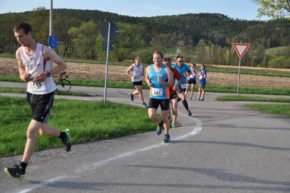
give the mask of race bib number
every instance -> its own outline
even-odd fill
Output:
[[[184,89],[186,89],[186,84],[181,84],[181,88]]]
[[[196,75],[192,74],[190,76],[191,79],[195,78],[195,76]]]
[[[152,96],[163,96],[163,89],[156,88],[152,88]]]

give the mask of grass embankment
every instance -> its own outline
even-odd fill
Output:
[[[290,89],[284,88],[271,88],[251,87],[244,87],[239,89],[239,93],[242,94],[261,94],[280,95],[290,95]],[[207,92],[224,93],[234,93],[238,92],[236,87],[229,86],[207,85],[206,90]],[[75,86],[83,86],[100,87],[104,87],[104,81],[102,80],[71,80],[72,85]],[[129,81],[108,81],[108,87],[111,88],[123,88],[132,89],[132,83]],[[20,81],[18,77],[14,77],[2,76],[1,78],[0,76],[0,81],[23,82],[21,81]],[[145,89],[149,89],[148,88],[145,82],[143,85],[144,90]],[[3,89],[1,92],[5,92]],[[197,90],[197,85],[196,87],[196,92]]]
[[[118,137],[143,132],[154,130],[155,124],[148,119],[146,110],[142,108],[126,105],[114,103],[107,103],[92,101],[84,101],[56,99],[54,103],[52,114],[50,118],[49,125],[62,129],[71,128],[72,132],[72,140],[74,144]],[[0,134],[0,157],[22,154],[26,139],[26,129],[31,119],[31,111],[30,107],[27,103],[25,98],[11,97],[0,97]],[[59,147],[63,146],[59,139],[51,137],[39,137],[37,150],[43,150],[49,148]]]
[[[264,104],[266,103],[260,104],[247,104],[245,105],[246,107],[254,109],[260,111],[264,113],[273,114],[277,115],[286,116],[290,117],[290,99],[288,98],[274,98],[258,96],[221,96],[216,98],[218,99],[216,100],[223,101],[254,101],[259,102],[284,103],[282,104]]]
[[[0,85],[0,93],[18,93],[22,94],[27,93],[26,90],[26,88],[22,88],[6,87],[1,87]],[[56,95],[62,95],[79,96],[91,96],[87,94],[86,93],[76,92],[68,92],[57,90],[55,92]]]
[[[290,104],[247,104],[246,106],[253,109],[260,111],[264,113],[272,114],[277,115],[285,116],[290,117]]]
[[[277,102],[286,103],[290,103],[290,99],[288,98],[274,98],[259,96],[237,96],[231,95],[233,96],[221,96],[217,97],[217,100],[220,101],[249,101],[266,102]]]

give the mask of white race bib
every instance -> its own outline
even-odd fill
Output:
[[[152,96],[163,96],[163,89],[161,88],[152,88]]]
[[[195,76],[196,75],[192,74],[191,73],[190,78],[195,78]]]

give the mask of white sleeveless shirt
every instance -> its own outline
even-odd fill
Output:
[[[43,46],[44,45],[37,43],[35,52],[33,56],[29,56],[26,52],[24,46],[20,47],[20,54],[22,61],[25,66],[25,71],[31,75],[31,77],[34,77],[44,72],[51,71],[52,69],[52,63],[50,60],[46,61],[46,64],[44,64],[43,50]],[[31,93],[32,94],[47,94],[52,92],[56,90],[56,86],[54,81],[52,77],[50,76],[45,79],[45,81],[41,82],[34,82],[32,81],[28,82],[27,87],[27,92]]]
[[[141,64],[140,63],[138,67],[136,64],[133,64],[132,73],[133,71],[134,77],[132,80],[132,82],[137,82],[142,81],[142,76],[143,72],[144,68],[143,70],[143,65]]]

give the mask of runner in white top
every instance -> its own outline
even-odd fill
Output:
[[[18,64],[20,79],[28,83],[27,88],[27,98],[32,110],[32,118],[28,126],[26,144],[21,162],[12,167],[4,168],[5,173],[15,178],[20,178],[24,177],[28,163],[35,149],[38,135],[37,132],[41,135],[59,137],[60,139],[66,147],[66,151],[70,151],[71,147],[70,134],[69,128],[62,132],[55,128],[48,125],[47,123],[54,98],[54,92],[56,88],[51,76],[59,73],[67,67],[66,63],[51,49],[46,46],[36,43],[32,36],[32,27],[27,23],[20,23],[15,25],[13,29],[15,38],[21,46],[16,52],[16,57]],[[52,60],[57,66],[52,68]]]
[[[192,100],[195,88],[196,82],[196,78],[198,71],[195,63],[190,63],[190,69],[191,73],[192,74],[188,75],[187,84],[187,88],[185,92],[186,97],[189,91],[191,92],[190,95],[190,100]]]
[[[147,105],[144,100],[144,95],[142,89],[142,76],[144,76],[144,68],[142,64],[141,58],[138,55],[135,59],[135,63],[128,67],[126,71],[127,75],[129,75],[133,84],[135,88],[135,90],[131,93],[129,94],[131,98],[132,102],[134,99],[134,95],[138,94],[141,101],[144,107],[147,108]]]

